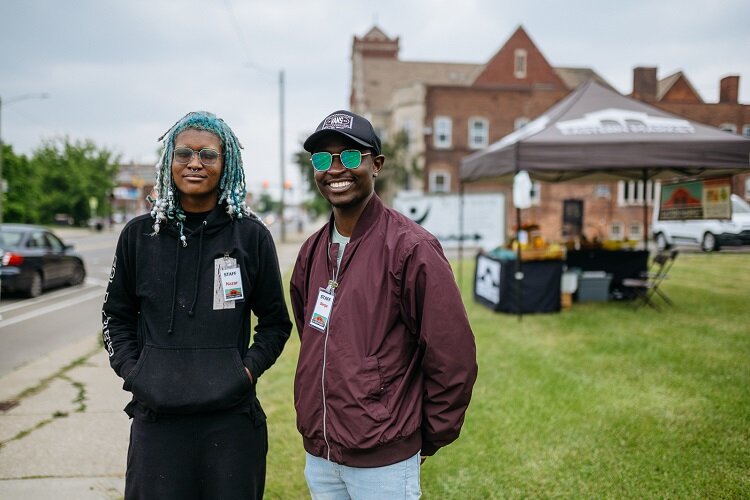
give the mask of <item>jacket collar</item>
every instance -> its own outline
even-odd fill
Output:
[[[382,202],[376,193],[373,194],[360,216],[356,224],[349,243],[352,243],[358,240],[369,231],[382,214],[385,208]],[[328,240],[331,241],[331,235],[334,222],[334,215],[331,213],[327,230]]]

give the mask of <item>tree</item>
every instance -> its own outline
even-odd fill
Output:
[[[7,192],[4,197],[3,204],[3,218],[4,222],[37,223],[41,222],[41,201],[42,197],[41,178],[36,165],[24,155],[17,155],[12,151],[12,146],[3,144],[3,177],[7,183]]]
[[[274,201],[270,195],[270,194],[266,192],[262,192],[259,197],[258,202],[254,205],[258,213],[274,213],[278,212],[280,205],[280,201]]]
[[[316,218],[330,212],[330,206],[320,193],[314,180],[314,170],[310,161],[310,153],[302,149],[294,153],[294,162],[300,170],[302,180],[305,185],[312,196],[303,205],[307,212]]]
[[[111,211],[109,196],[115,186],[119,158],[107,149],[99,148],[90,140],[71,142],[68,137],[45,140],[40,148],[34,151],[31,161],[40,174],[43,195],[41,204],[42,222],[52,222],[55,213],[66,213],[72,215],[77,225],[85,225],[92,216],[108,216]],[[99,207],[92,211],[92,206]]]
[[[391,198],[395,192],[404,189],[411,189],[413,178],[421,175],[421,169],[418,164],[417,158],[409,153],[409,138],[406,130],[400,130],[382,145],[382,152],[386,159],[384,166],[375,182],[375,189],[379,196],[387,200]]]

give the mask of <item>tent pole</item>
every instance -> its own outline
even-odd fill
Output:
[[[459,292],[461,293],[463,286],[463,258],[464,226],[464,184],[463,180],[460,180],[459,185],[459,229],[458,252],[458,278]]]
[[[517,230],[516,234],[517,254],[514,277],[515,277],[518,312],[518,320],[522,321],[522,284],[523,274],[521,270],[521,246],[520,237],[521,215],[521,209],[516,207],[516,220]]]
[[[648,187],[648,169],[643,168],[643,173],[643,249],[648,251],[648,196],[645,195],[648,193],[647,185]]]
[[[517,254],[514,279],[515,277],[518,311],[518,317],[519,323],[522,319],[522,286],[523,274],[521,270],[521,259],[522,255],[520,238],[521,224],[521,209],[516,207],[516,223],[517,229],[516,234]],[[519,149],[518,144],[516,144],[514,153],[515,165],[515,175],[518,175],[519,171]],[[514,207],[516,204],[516,200],[513,200]]]

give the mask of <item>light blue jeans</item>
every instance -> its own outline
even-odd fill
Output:
[[[420,480],[420,458],[419,453],[403,461],[388,466],[369,468],[360,468],[341,465],[306,453],[305,477],[313,500],[406,500],[419,499],[421,495]]]

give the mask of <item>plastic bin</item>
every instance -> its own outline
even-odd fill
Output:
[[[612,274],[605,273],[604,271],[584,271],[579,278],[578,282],[577,299],[580,302],[606,302],[609,298],[609,289],[612,278]]]

